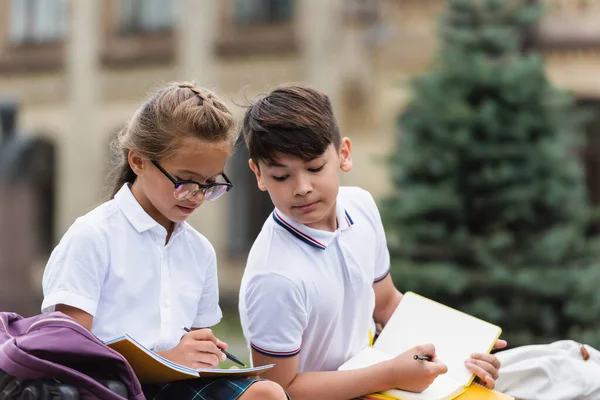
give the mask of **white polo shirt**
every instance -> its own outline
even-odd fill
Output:
[[[147,347],[156,351],[170,349],[178,344],[183,333],[182,327],[209,327],[219,322],[222,316],[218,303],[218,289],[215,251],[207,239],[185,222],[176,225],[169,241],[165,247],[167,231],[144,211],[132,194],[128,185],[124,185],[114,198],[76,220],[68,230],[52,253],[44,272],[42,313],[53,311],[56,304],[64,304],[81,309],[93,316],[92,332],[103,341],[127,333]]]
[[[376,204],[368,192],[359,188],[341,187],[336,202],[336,214],[339,228],[334,232],[312,229],[289,218],[276,209],[265,223],[250,252],[241,285],[239,304],[242,327],[247,341],[254,350],[270,356],[287,357],[299,354],[299,372],[334,370],[369,344],[369,330],[374,328],[373,316],[375,301],[372,284],[388,276],[390,260],[384,230]]]

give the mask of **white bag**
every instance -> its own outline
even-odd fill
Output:
[[[564,340],[545,345],[531,345],[498,352],[495,354],[501,363],[500,375],[496,383],[496,389],[520,400],[600,400],[600,352],[592,347],[569,340]]]

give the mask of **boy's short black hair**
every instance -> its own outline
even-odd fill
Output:
[[[269,94],[251,104],[246,111],[242,127],[242,133],[251,158],[258,167],[259,160],[271,166],[276,163],[276,153],[297,157],[307,162],[322,155],[331,143],[339,150],[341,139],[339,129],[333,113],[331,103],[327,95],[311,88],[295,85],[285,85],[274,90]]]

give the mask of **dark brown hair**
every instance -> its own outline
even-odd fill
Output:
[[[151,160],[159,160],[172,156],[180,146],[182,139],[192,137],[201,139],[210,143],[225,141],[235,142],[234,121],[231,111],[215,94],[208,90],[198,87],[192,82],[172,82],[154,92],[136,112],[125,128],[118,133],[111,146],[115,163],[109,178],[111,198],[113,197],[126,182],[133,183],[136,177],[128,162],[129,151],[134,150]]]
[[[332,142],[338,150],[341,140],[339,131],[328,96],[314,89],[297,85],[285,85],[277,88],[267,95],[258,99],[247,108],[241,130],[251,158],[258,166],[258,160],[270,164],[276,163],[276,152],[297,157],[305,161],[309,161],[323,154],[327,148]]]

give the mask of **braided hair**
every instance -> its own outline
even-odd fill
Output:
[[[114,164],[109,177],[110,197],[114,196],[125,183],[133,183],[136,177],[128,162],[129,151],[135,150],[148,159],[159,160],[173,155],[181,144],[182,139],[192,137],[198,138],[210,143],[229,141],[233,144],[236,138],[233,115],[225,103],[209,90],[195,86],[195,82],[172,82],[158,89],[140,106],[126,126],[118,134],[111,144]]]

